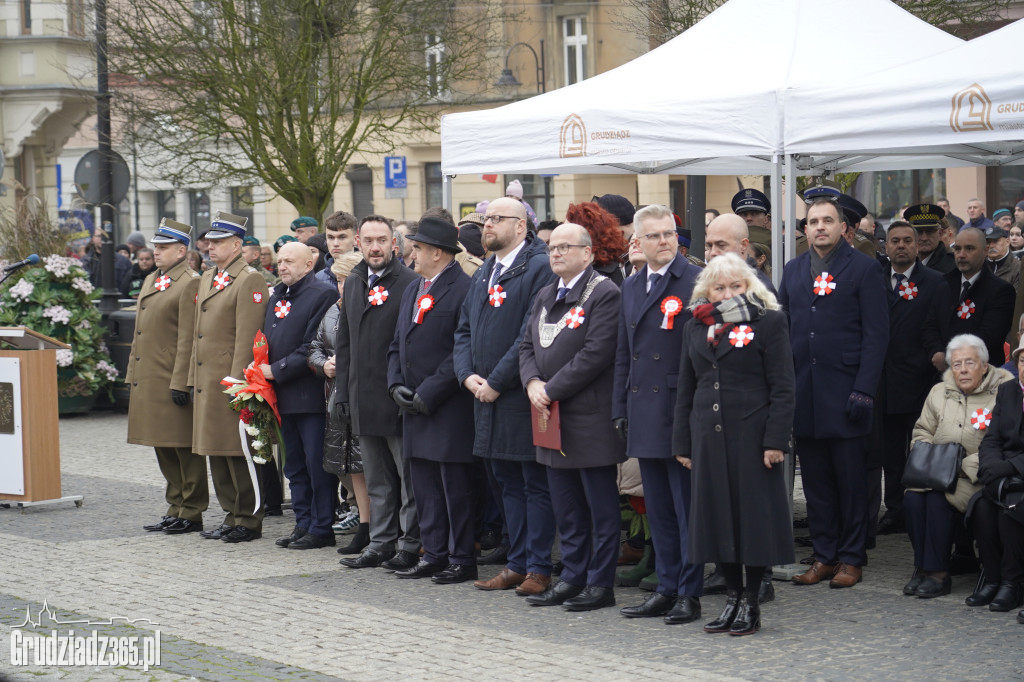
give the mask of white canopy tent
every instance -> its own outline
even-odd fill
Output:
[[[830,83],[883,70],[901,55],[934,55],[964,43],[884,0],[730,0],[695,26],[664,45],[620,67],[571,86],[495,109],[445,115],[442,119],[442,171],[447,182],[455,175],[500,172],[561,173],[608,173],[773,174],[772,204],[781,205],[781,160],[784,150],[783,91],[803,84]],[[781,272],[780,211],[774,211],[773,264]],[[828,116],[845,118],[845,102]],[[857,45],[871,47],[844,58]],[[794,203],[790,191],[788,215],[793,215]],[[794,168],[787,162],[787,176],[792,179]]]
[[[786,91],[783,102],[785,110],[784,135],[786,153],[813,156],[812,165],[827,157],[834,168],[879,169],[1024,164],[1024,70],[1019,52],[1024,40],[1024,19],[941,53],[921,58],[872,75],[843,80],[842,84],[817,84]]]

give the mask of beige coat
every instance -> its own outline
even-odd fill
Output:
[[[178,407],[171,400],[170,390],[187,391],[194,330],[196,293],[199,287],[200,275],[189,268],[184,260],[166,272],[171,281],[169,286],[161,292],[155,285],[160,272],[153,272],[144,279],[138,299],[135,330],[125,381],[131,386],[128,431],[128,443],[158,447],[191,447],[193,416],[191,406]]]
[[[270,293],[263,277],[239,256],[226,268],[231,282],[221,291],[212,286],[217,270],[213,267],[203,274],[199,288],[191,364],[188,383],[195,388],[193,450],[196,454],[215,456],[243,456],[237,425],[239,417],[229,406],[230,398],[219,381],[228,376],[244,380],[244,370],[253,360],[252,348],[255,335],[263,326]]]
[[[993,409],[998,385],[1014,379],[1008,371],[990,365],[978,388],[971,395],[964,395],[956,385],[951,370],[946,370],[940,383],[933,386],[927,398],[921,415],[915,425],[912,436],[912,442],[941,443],[957,442],[962,444],[967,454],[962,468],[969,480],[959,479],[956,492],[946,495],[948,502],[962,512],[966,510],[968,500],[981,486],[977,484],[978,450],[986,431],[973,428],[969,418],[979,408]]]

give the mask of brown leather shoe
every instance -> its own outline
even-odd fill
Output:
[[[526,579],[525,575],[511,571],[506,565],[498,575],[491,579],[486,581],[478,580],[472,584],[479,589],[488,591],[509,589],[520,585]]]
[[[852,587],[861,581],[862,577],[862,568],[844,563],[840,563],[835,572],[834,577],[830,580],[829,585],[832,588],[841,588]]]
[[[836,566],[824,564],[816,560],[805,573],[793,577],[792,580],[795,584],[806,585],[814,585],[832,577],[836,570]]]
[[[532,572],[528,572],[525,578],[519,586],[515,589],[517,595],[522,596],[535,595],[540,594],[547,590],[551,583],[550,576]]]
[[[637,564],[643,558],[644,554],[643,548],[638,549],[633,547],[627,542],[623,542],[621,546],[621,551],[616,564],[620,566]]]

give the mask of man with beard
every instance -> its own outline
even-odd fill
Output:
[[[357,244],[364,258],[346,279],[336,342],[335,419],[343,426],[350,424],[353,435],[359,438],[365,477],[370,504],[369,545],[358,557],[342,559],[341,564],[353,569],[382,566],[390,570],[406,570],[418,564],[420,545],[418,524],[408,462],[403,456],[399,409],[390,397],[387,375],[387,350],[395,331],[405,292],[418,276],[395,259],[395,235],[390,220],[378,215],[368,215],[362,219],[357,232]]]

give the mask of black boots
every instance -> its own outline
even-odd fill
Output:
[[[360,554],[369,544],[369,530],[368,523],[360,523],[357,530],[353,536],[349,544],[337,550],[339,554],[347,555],[354,554]]]

